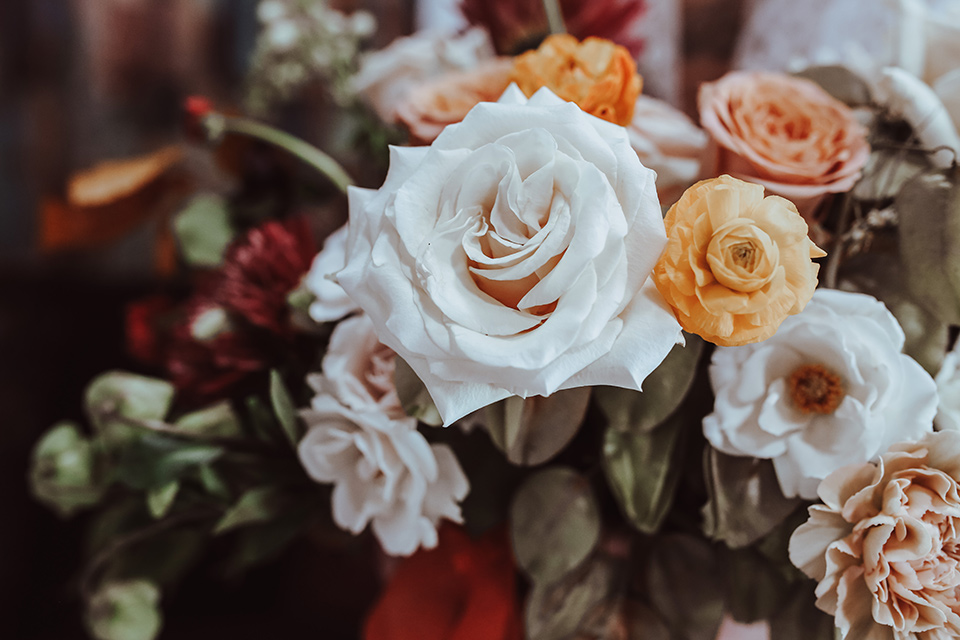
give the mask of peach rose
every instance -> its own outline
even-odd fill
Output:
[[[701,84],[698,100],[701,123],[719,146],[716,173],[726,173],[762,185],[773,194],[780,195],[794,202],[808,221],[824,194],[848,192],[859,178],[870,152],[865,129],[854,117],[852,110],[811,81],[771,72],[731,72],[715,82]]]
[[[529,97],[542,87],[547,87],[562,99],[575,103],[585,112],[622,126],[630,125],[637,99],[642,87],[642,81],[636,70],[636,66],[627,49],[607,40],[590,37],[581,42],[569,34],[558,34],[547,37],[537,50],[527,52],[515,58],[511,79]]]
[[[816,591],[818,607],[833,615],[843,637],[853,640],[943,640],[960,636],[960,451],[960,432],[947,431],[928,434],[917,442],[895,445],[876,462],[846,466],[827,476],[818,487],[823,504],[809,507],[809,520],[795,531],[788,546],[792,563],[819,582]]]
[[[401,99],[396,109],[397,119],[407,127],[410,133],[411,144],[430,145],[447,125],[459,123],[470,110],[480,102],[495,102],[507,88],[512,67],[511,59],[499,58],[483,62],[474,70],[459,72],[451,72],[411,90]]]
[[[724,175],[718,178],[702,181],[689,188],[669,210],[665,219],[668,243],[653,273],[657,288],[671,307],[683,328],[721,346],[738,346],[763,340],[773,335],[785,317],[800,312],[810,300],[816,286],[819,266],[810,259],[827,255],[807,238],[807,226],[791,202],[776,196],[764,197],[763,187]]]

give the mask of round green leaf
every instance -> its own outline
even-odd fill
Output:
[[[549,584],[535,583],[525,608],[525,623],[528,640],[564,640],[573,637],[595,610],[616,595],[614,588],[617,572],[613,563],[605,559],[595,558],[555,583]]]
[[[146,580],[130,580],[104,584],[91,598],[87,610],[87,622],[92,635],[99,640],[153,640],[159,633],[162,621],[159,609],[160,591],[156,585]]]
[[[32,455],[30,474],[31,490],[37,499],[57,511],[63,516],[68,516],[81,509],[96,504],[103,495],[104,485],[98,471],[97,449],[90,440],[83,436],[76,425],[71,423],[61,423],[50,429],[37,444]]]
[[[581,426],[589,404],[591,388],[583,387],[556,392],[548,397],[537,396],[524,399],[514,396],[488,407],[485,415],[487,428],[494,442],[504,453],[510,462],[520,465],[539,465],[551,459],[571,441]]]
[[[86,388],[85,399],[85,407],[87,414],[94,426],[101,430],[106,440],[110,442],[120,442],[129,439],[134,432],[121,418],[136,420],[162,420],[167,415],[175,393],[174,386],[168,381],[121,371],[110,371],[99,376]]]
[[[594,548],[599,538],[600,526],[598,507],[589,482],[575,470],[563,467],[552,467],[533,474],[517,491],[510,509],[511,533],[514,551],[518,564],[535,583],[548,584],[555,582],[580,565]]]
[[[713,548],[703,539],[687,535],[672,535],[657,539],[651,553],[646,575],[648,593],[654,607],[673,631],[676,637],[692,640],[713,640],[716,636],[724,610],[724,592],[719,563]]]

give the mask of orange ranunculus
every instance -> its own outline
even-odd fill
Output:
[[[529,97],[542,87],[547,87],[562,99],[576,103],[585,112],[622,126],[628,125],[632,121],[635,104],[642,87],[642,81],[636,70],[636,65],[625,48],[607,40],[591,37],[581,42],[569,34],[549,35],[537,50],[527,52],[515,58],[511,79]]]
[[[445,524],[440,530],[438,547],[428,550],[422,549],[401,562],[366,622],[364,640],[522,640],[523,635],[517,600],[515,570],[507,537],[503,530],[498,529],[478,540],[473,540],[462,529]]]
[[[714,82],[701,85],[698,98],[701,125],[719,145],[716,171],[711,174],[724,173],[762,185],[772,194],[783,196],[795,203],[808,221],[819,202],[826,193],[842,193],[850,190],[859,178],[870,152],[865,129],[856,119],[851,109],[811,81],[772,72],[731,72]]]
[[[396,107],[397,118],[408,128],[412,144],[430,144],[446,126],[460,122],[470,110],[480,102],[495,102],[508,86],[512,67],[511,58],[497,58],[480,64],[477,68],[469,71],[449,73],[409,91]]]
[[[810,300],[817,284],[818,265],[810,259],[827,255],[807,237],[807,226],[792,203],[778,196],[764,197],[763,187],[724,175],[718,178],[702,181],[688,189],[667,213],[665,221],[668,243],[653,273],[657,288],[672,308],[682,328],[720,346],[738,346],[764,340],[773,335],[785,317],[800,312]]]

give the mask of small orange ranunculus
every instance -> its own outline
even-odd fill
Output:
[[[367,619],[363,640],[522,640],[523,634],[516,591],[516,573],[506,532],[499,528],[477,540],[472,540],[465,531],[452,525],[445,525],[440,528],[438,547],[429,550],[422,549],[400,563],[386,588]]]
[[[635,104],[642,87],[642,79],[637,73],[635,63],[625,48],[607,40],[590,37],[581,42],[569,34],[558,34],[547,37],[537,50],[527,52],[515,58],[511,79],[529,97],[542,87],[547,87],[562,99],[576,103],[583,111],[625,127],[632,121]]]
[[[792,203],[778,196],[764,197],[763,187],[724,175],[718,178],[702,181],[689,188],[667,214],[665,220],[668,243],[653,273],[656,286],[673,310],[682,328],[720,346],[737,346],[761,341],[773,335],[786,316],[801,312],[810,300],[816,287],[819,267],[812,259],[827,255],[807,237],[807,226]]]

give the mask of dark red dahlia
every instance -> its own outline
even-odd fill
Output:
[[[536,45],[541,37],[547,33],[548,27],[542,0],[460,0],[461,11],[471,24],[483,26],[490,32],[498,52],[505,55],[516,55],[525,49]],[[607,39],[627,48],[636,60],[643,48],[643,39],[638,35],[637,22],[645,10],[645,0],[559,0],[567,31],[581,40],[593,36]]]
[[[317,251],[306,218],[296,217],[283,222],[271,221],[251,230],[228,248],[223,266],[211,296],[214,302],[241,317],[254,326],[285,336],[292,332],[288,295],[300,284],[302,277],[306,274]]]

